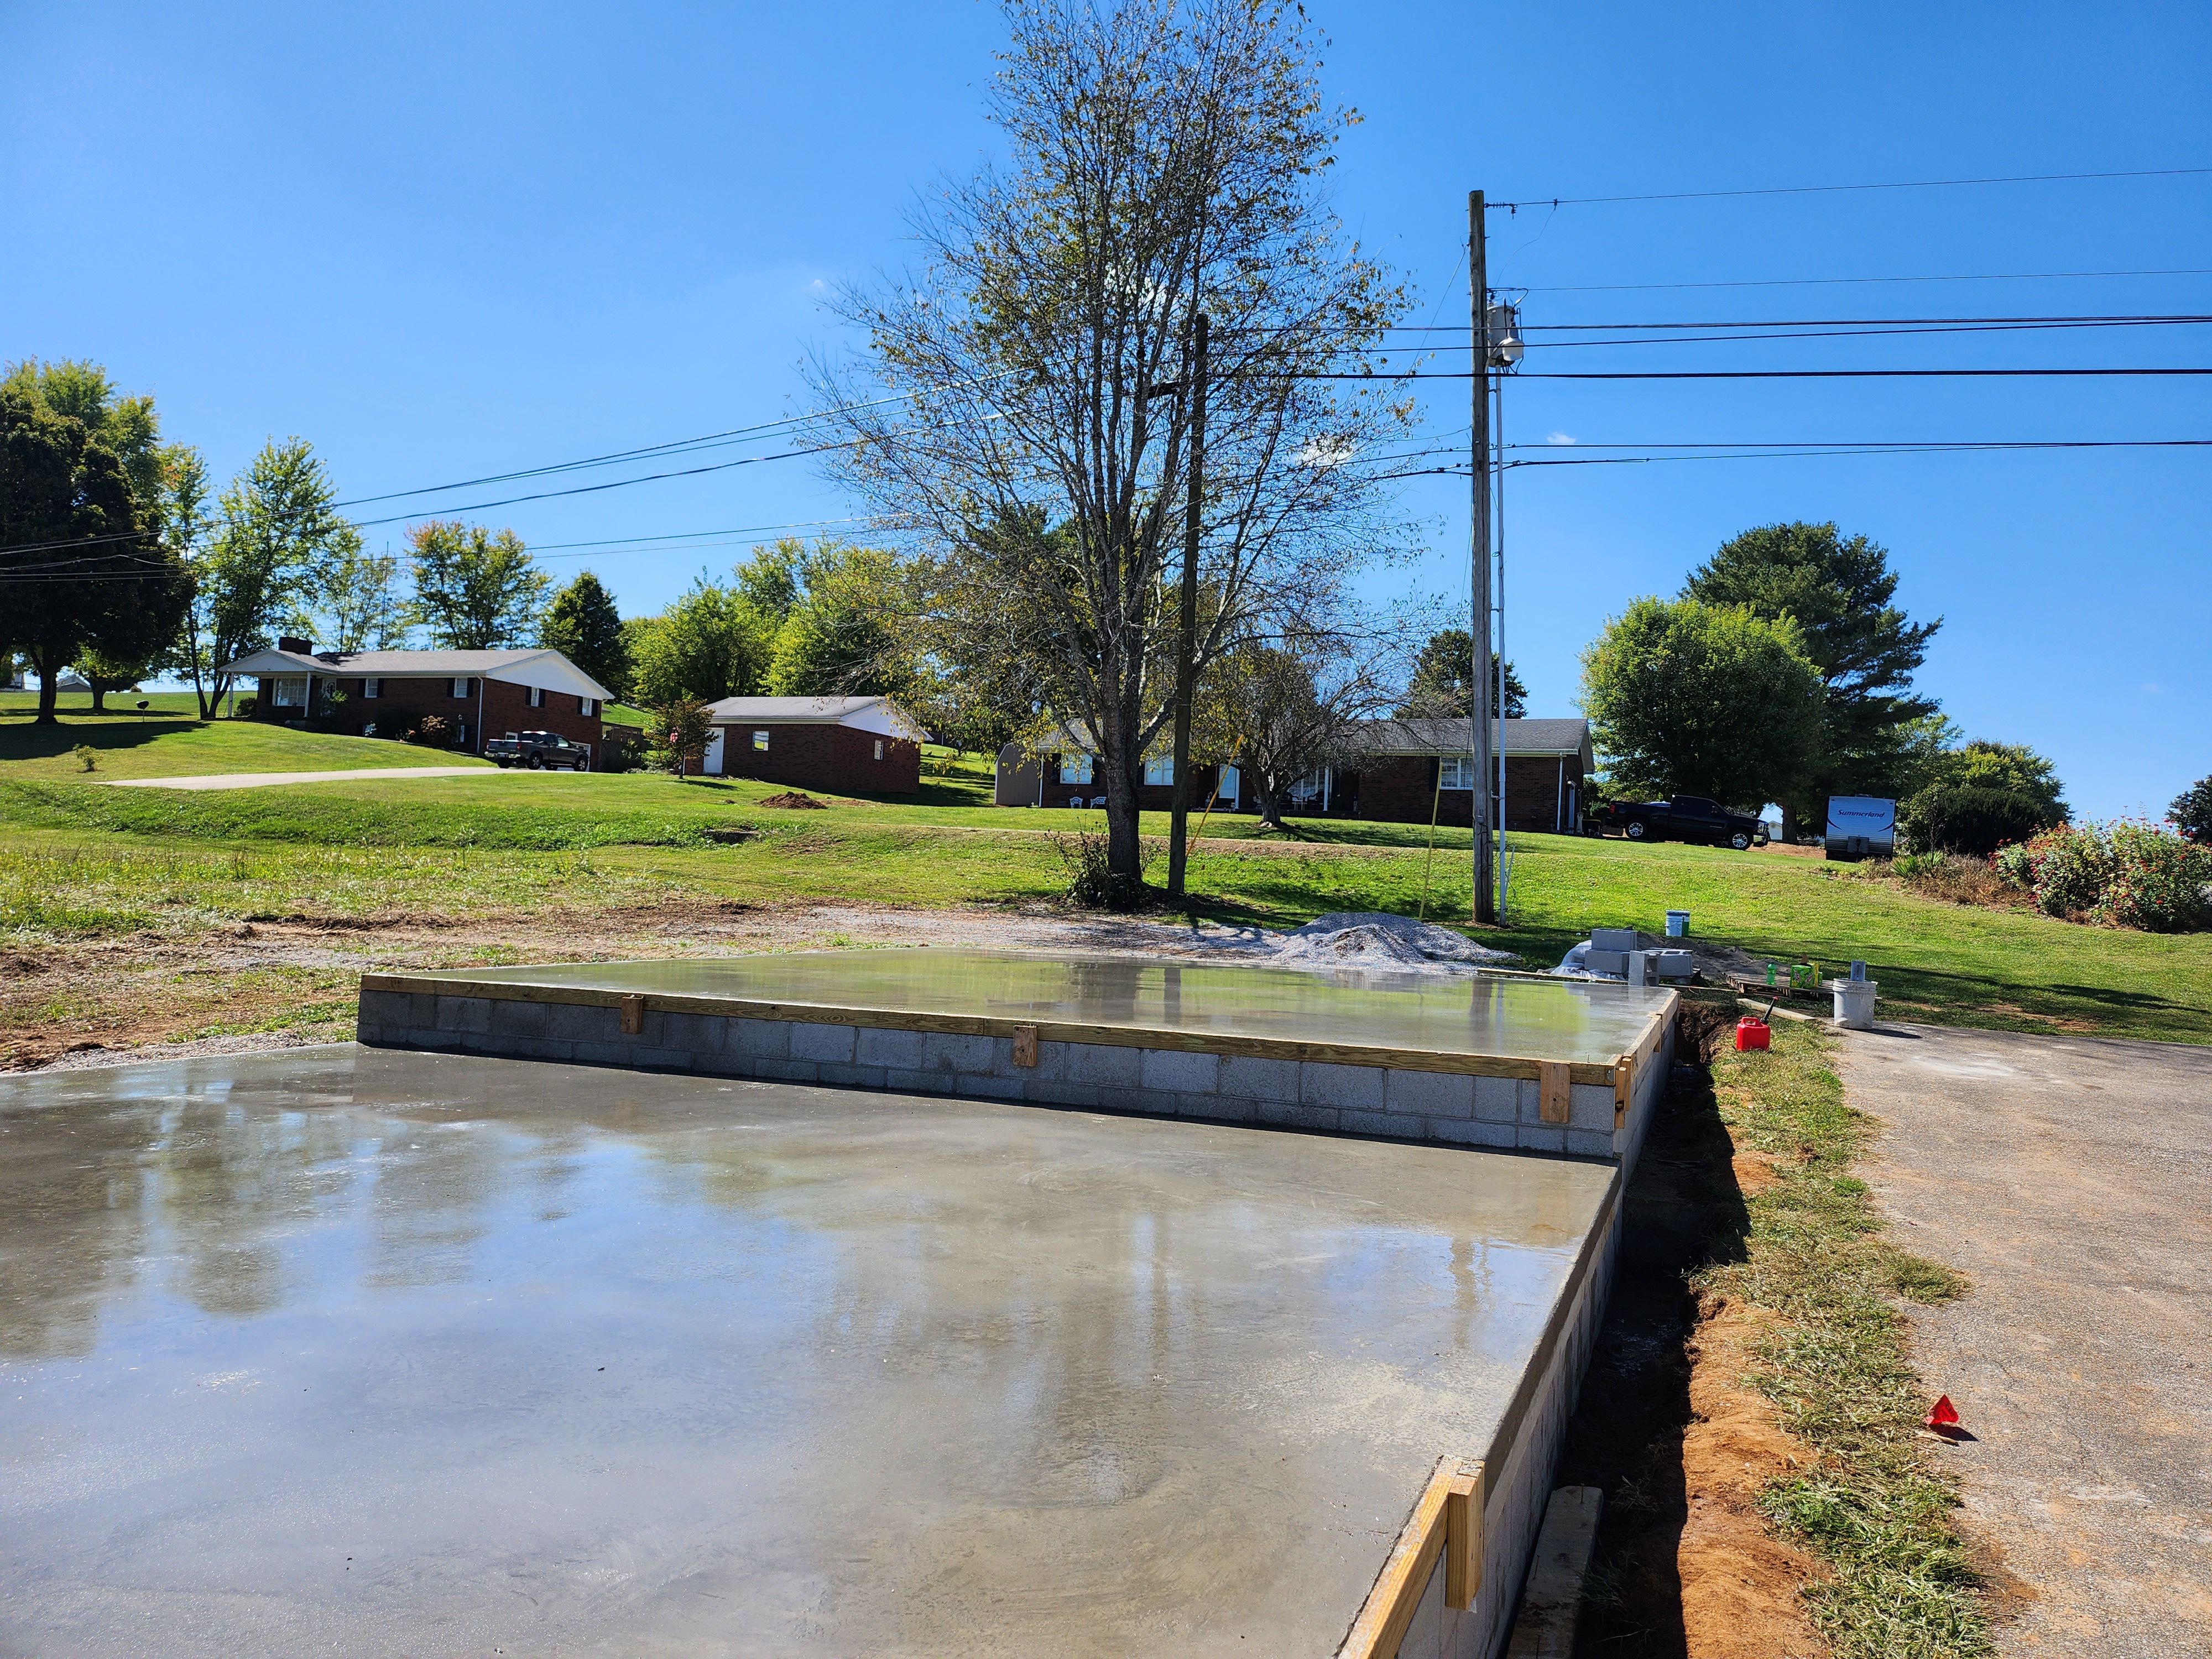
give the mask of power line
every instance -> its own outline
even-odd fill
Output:
[[[1513,380],[1656,380],[1866,378],[2121,377],[2212,376],[2212,367],[2152,368],[1818,369],[1709,371],[1516,371]],[[1333,380],[1468,380],[1474,378],[1472,371],[1279,371],[1279,378]]]
[[[2037,175],[2021,175],[1817,185],[1759,187],[1572,198],[1566,198],[1486,203],[1489,210],[1515,211],[1522,208],[1554,208],[1568,205],[1611,204],[1808,194],[1837,193],[2058,182],[2075,182],[2193,176],[2212,173],[2212,167],[2197,167]]]
[[[2025,273],[1984,273],[1810,278],[1712,280],[1693,282],[1518,287],[1522,293],[1595,293],[1728,289],[1748,288],[2051,280],[2081,280],[2212,276],[2212,268],[2172,268],[2121,270]]]
[[[804,457],[854,447],[851,441],[754,456],[688,469],[672,471],[558,490],[538,492],[497,500],[355,521],[359,526],[367,527],[434,517],[445,514],[467,514],[511,504],[606,491],[639,483],[696,476],[773,461]]]

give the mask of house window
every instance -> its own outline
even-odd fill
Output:
[[[451,695],[455,699],[466,699],[473,695],[474,683],[471,678],[456,677],[451,681]]]
[[[579,696],[577,699],[579,714],[586,717],[596,715],[597,711],[597,701],[588,696]]]
[[[456,721],[455,747],[465,749],[469,745],[469,728],[466,721]]]
[[[374,700],[380,697],[381,678],[371,677],[364,679],[363,684],[362,696],[365,700]]]
[[[884,760],[884,740],[879,738],[873,742],[873,758],[878,762]]]
[[[1160,786],[1171,785],[1174,781],[1174,765],[1172,755],[1147,757],[1144,763],[1143,783],[1149,786]]]
[[[1085,752],[1060,756],[1059,759],[1058,779],[1062,784],[1087,785],[1093,781],[1094,757]]]
[[[1299,780],[1291,785],[1287,792],[1289,800],[1292,805],[1302,807],[1310,806],[1324,795],[1324,781],[1322,776],[1317,775]]]
[[[1229,801],[1240,801],[1241,775],[1236,766],[1223,766],[1218,775],[1217,793],[1219,799]]]
[[[528,688],[527,706],[533,708],[541,708],[544,705],[545,693],[544,688],[533,687]]]
[[[754,730],[751,733],[751,748],[757,752],[767,752],[769,746],[769,732],[765,730]]]
[[[1447,756],[1440,757],[1438,787],[1444,790],[1471,790],[1473,763],[1468,756]]]
[[[272,706],[279,708],[299,708],[304,705],[304,682],[297,679],[279,678],[270,682]]]

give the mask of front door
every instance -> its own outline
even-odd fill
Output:
[[[719,726],[710,727],[702,751],[702,772],[710,775],[721,775],[724,771],[724,744],[726,729]]]

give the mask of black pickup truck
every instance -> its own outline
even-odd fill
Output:
[[[529,731],[486,741],[483,754],[502,769],[520,764],[532,769],[560,769],[590,770],[590,747],[576,744],[556,733],[542,731]]]
[[[1766,842],[1769,837],[1765,823],[1751,816],[1732,811],[1705,798],[1674,796],[1662,801],[1607,804],[1598,817],[1601,831],[1616,830],[1633,841],[1674,840],[1723,844],[1741,851]]]

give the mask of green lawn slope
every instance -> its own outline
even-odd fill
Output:
[[[112,694],[105,713],[91,712],[86,694],[65,695],[56,726],[35,725],[36,694],[0,692],[0,779],[94,780],[242,773],[380,769],[442,764],[489,765],[467,757],[385,740],[306,732],[258,721],[232,719],[200,721],[190,693],[153,694],[142,712],[136,694]],[[94,750],[93,769],[88,774],[75,750],[80,744]]]

